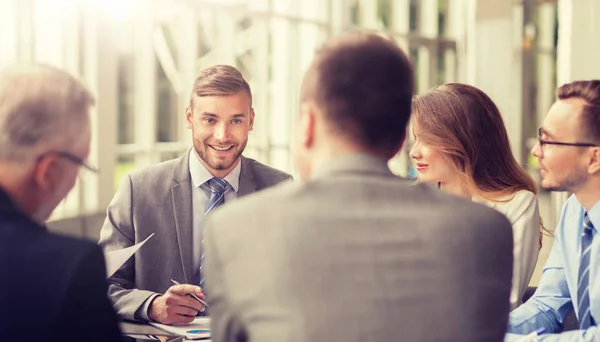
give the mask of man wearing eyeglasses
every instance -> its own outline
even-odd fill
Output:
[[[80,167],[95,170],[84,162],[90,151],[90,129],[89,108],[94,102],[92,95],[81,83],[63,71],[43,65],[18,65],[0,72],[0,273],[3,277],[0,283],[0,341],[15,341],[23,339],[37,341],[120,341],[120,334],[116,316],[106,295],[108,287],[103,254],[94,243],[50,234],[43,223],[73,187]]]
[[[544,268],[539,286],[533,297],[511,313],[508,332],[518,334],[528,334],[539,329],[544,331],[540,341],[600,341],[600,328],[596,325],[600,320],[600,238],[597,233],[600,228],[600,80],[574,82],[561,86],[557,92],[558,99],[551,108],[540,129],[538,141],[531,153],[538,158],[543,187],[550,191],[568,191],[574,193],[564,205],[556,231],[553,248]],[[579,330],[561,333],[565,318],[574,311],[579,321]]]

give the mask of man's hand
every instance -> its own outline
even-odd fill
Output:
[[[193,293],[202,299],[206,299],[200,287],[195,285],[183,284],[170,287],[164,295],[156,297],[151,304],[147,315],[153,320],[164,324],[183,323],[190,323],[198,313],[205,310],[205,306],[187,294]]]

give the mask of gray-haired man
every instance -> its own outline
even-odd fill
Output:
[[[11,341],[25,338],[34,341],[119,341],[120,337],[116,316],[107,297],[107,285],[103,255],[95,244],[50,234],[45,229],[44,222],[75,184],[79,169],[83,167],[92,169],[85,161],[90,149],[90,131],[89,108],[94,102],[93,97],[81,83],[66,73],[52,67],[37,65],[21,65],[0,72],[0,272],[5,278],[0,283],[0,341]]]

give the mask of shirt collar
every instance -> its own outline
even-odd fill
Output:
[[[195,151],[192,149],[189,154],[189,167],[192,183],[195,189],[199,187],[214,177],[210,172],[200,161],[196,155]],[[239,181],[241,170],[241,157],[237,164],[224,178],[231,186],[237,194],[239,187]]]
[[[594,227],[596,231],[600,231],[600,201],[598,201],[591,209],[587,211],[588,216]]]

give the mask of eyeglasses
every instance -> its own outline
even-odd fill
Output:
[[[64,151],[50,151],[52,152],[47,152],[38,157],[38,161],[39,161],[46,156],[52,154],[56,155],[62,158],[64,158],[94,173],[98,173],[99,171],[98,169],[94,167],[89,165],[86,161],[78,157],[71,153]]]
[[[600,146],[600,145],[594,143],[576,142],[571,143],[567,142],[548,141],[541,138],[542,134],[542,128],[539,128],[538,133],[538,142],[540,146],[541,149],[543,149],[545,145],[554,145],[565,146],[586,147],[595,147]]]

